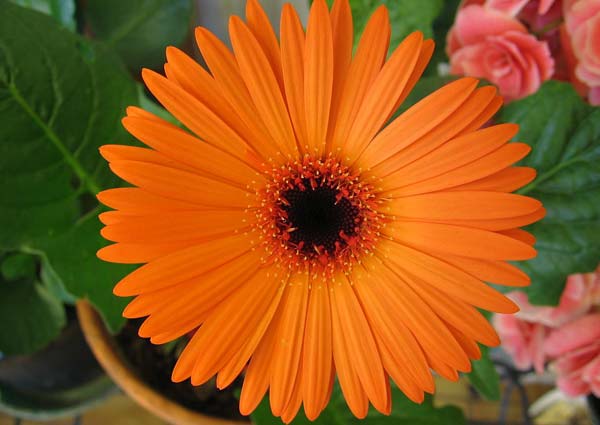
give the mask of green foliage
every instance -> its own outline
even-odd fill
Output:
[[[75,0],[11,0],[12,2],[21,6],[29,8],[51,16],[71,31],[76,31],[75,12]]]
[[[109,324],[114,328],[122,322],[120,315],[123,302],[111,296],[111,287],[129,268],[105,263],[95,259],[94,252],[106,243],[98,236],[99,224],[96,217],[99,207],[93,195],[103,188],[116,186],[118,182],[96,150],[104,143],[126,142],[130,140],[119,123],[127,105],[135,104],[137,96],[135,84],[123,70],[118,60],[105,49],[92,44],[60,27],[52,18],[0,0],[0,109],[4,111],[3,120],[11,124],[0,127],[0,190],[3,199],[0,208],[0,248],[39,254],[44,258],[70,293],[82,297],[86,296],[103,311]]]
[[[392,29],[392,36],[390,46],[391,49],[395,48],[399,43],[404,38],[412,32],[416,30],[421,30],[428,39],[434,36],[433,23],[443,9],[443,0],[350,0],[354,19],[355,31],[355,42],[359,41],[359,34],[361,34],[370,16],[379,6],[384,5],[388,8],[389,12]]]
[[[526,291],[532,304],[557,305],[569,274],[594,271],[600,257],[600,108],[591,107],[583,101],[569,84],[552,81],[546,83],[536,94],[508,105],[500,115],[500,121],[515,122],[521,126],[517,139],[532,145],[533,152],[523,161],[523,165],[534,167],[538,173],[538,178],[520,192],[541,200],[547,210],[547,216],[540,222],[530,226],[528,230],[537,237],[538,257],[519,265],[532,277],[532,284]]]
[[[35,280],[32,275],[18,277],[20,279],[9,281],[0,276],[0,352],[7,355],[29,354],[42,348],[55,338],[56,338],[66,323],[66,317],[63,305],[48,289],[45,285]],[[23,255],[15,255],[10,262],[19,261],[23,263]],[[34,257],[28,256],[31,262],[35,263]],[[5,260],[2,266],[4,270]]]
[[[33,256],[21,253],[12,253],[1,259],[0,268],[2,278],[7,281],[12,281],[35,276],[36,272],[36,262]]]
[[[481,359],[472,362],[472,371],[468,375],[470,382],[480,394],[489,400],[500,400],[500,377],[492,361],[489,356],[489,348],[480,344],[482,355]]]
[[[435,47],[434,53],[430,63],[426,71],[426,75],[436,75],[438,65],[443,62],[448,62],[449,60],[445,50],[446,46],[447,35],[455,20],[456,14],[461,0],[445,0],[443,4],[443,8],[440,14],[438,15],[433,24]]]
[[[291,425],[358,425],[362,424],[375,425],[466,425],[464,416],[460,409],[454,406],[434,407],[432,397],[427,397],[422,404],[416,404],[405,397],[401,391],[392,385],[392,412],[388,417],[377,412],[372,409],[366,419],[360,420],[354,417],[345,404],[344,398],[338,385],[335,385],[330,403],[314,422],[309,421],[301,410]],[[281,420],[272,416],[268,399],[266,396],[251,417],[254,425],[262,425],[281,424]]]
[[[164,50],[169,45],[180,45],[188,34],[192,17],[192,0],[88,0],[85,12],[87,22],[94,36],[98,39],[103,41],[117,52],[133,73],[138,74],[142,67],[160,69],[164,61]]]

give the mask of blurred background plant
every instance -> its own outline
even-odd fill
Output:
[[[96,151],[104,143],[136,144],[119,123],[126,107],[135,104],[167,118],[168,114],[151,98],[139,82],[141,67],[162,70],[166,45],[177,46],[203,62],[191,36],[193,26],[204,25],[227,42],[227,15],[244,13],[244,0],[0,0],[0,207],[0,354],[0,364],[16,356],[34,356],[60,337],[74,317],[71,306],[79,299],[87,299],[97,308],[110,332],[117,333],[125,323],[120,314],[127,301],[112,296],[112,285],[131,268],[98,261],[94,253],[106,243],[99,235],[98,214],[103,211],[94,194],[117,183]],[[520,317],[497,319],[503,339],[517,366],[529,370],[534,363],[541,372],[547,357],[559,375],[559,386],[572,395],[596,393],[600,376],[597,340],[578,340],[565,348],[553,343],[570,324],[545,323],[526,315],[538,305],[554,306],[574,294],[572,274],[593,272],[600,259],[600,109],[589,104],[600,104],[600,42],[600,6],[596,0],[350,0],[355,21],[356,42],[370,13],[382,3],[388,6],[392,23],[392,47],[412,31],[420,30],[436,41],[436,51],[429,67],[401,111],[458,75],[472,75],[496,84],[510,102],[496,119],[520,123],[519,139],[534,148],[523,164],[538,169],[538,179],[520,191],[543,201],[549,212],[544,220],[528,229],[537,237],[538,258],[521,266],[532,278],[532,286],[512,296],[528,308]],[[466,420],[460,409],[451,406],[438,408],[430,397],[422,406],[412,405],[399,391],[393,391],[394,410],[390,418],[370,414],[368,424],[463,424]],[[482,359],[475,362],[468,379],[484,398],[500,400],[500,369],[485,348]],[[340,397],[335,396],[318,423],[329,424],[354,423]],[[592,317],[587,325],[598,331],[596,302],[577,295],[570,302],[580,314],[572,323]],[[283,0],[263,0],[264,6],[276,27]],[[258,425],[274,422],[264,402],[251,419]],[[579,373],[591,382],[579,391],[570,391],[571,373]],[[293,0],[302,17],[307,17],[309,0]],[[546,345],[540,355],[539,340],[530,336],[541,331]],[[0,373],[0,399],[6,394]],[[575,350],[586,350],[584,363]]]

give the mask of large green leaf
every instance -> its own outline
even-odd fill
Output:
[[[454,22],[461,0],[445,0],[441,13],[438,15],[433,24],[434,40],[436,44],[433,56],[429,65],[426,71],[426,75],[437,75],[438,71],[438,64],[450,61],[446,53],[447,35]]]
[[[350,0],[354,20],[356,37],[355,42],[359,40],[358,36],[363,30],[371,14],[382,4],[388,7],[392,28],[392,37],[390,45],[392,49],[396,47],[401,40],[415,30],[419,30],[423,32],[427,38],[433,37],[433,23],[443,9],[443,0]]]
[[[153,68],[163,67],[165,48],[169,45],[181,45],[189,31],[192,18],[192,0],[88,0],[85,12],[86,18],[93,35],[106,43],[117,51],[132,72],[138,73],[142,67]]]
[[[472,362],[472,370],[468,375],[469,379],[471,383],[479,393],[489,400],[500,400],[500,377],[489,355],[489,348],[480,344],[482,355],[481,359]]]
[[[66,317],[63,304],[50,292],[46,286],[30,278],[8,281],[0,277],[0,352],[6,355],[28,354],[37,351],[56,338],[66,323]]]
[[[130,140],[119,123],[127,104],[136,104],[136,86],[115,57],[62,28],[50,17],[0,0],[0,107],[5,125],[0,126],[0,231],[0,248],[39,254],[45,256],[68,291],[79,296],[88,296],[103,312],[110,325],[116,327],[121,322],[120,313],[121,303],[116,302],[110,295],[115,276],[123,274],[129,268],[108,264],[88,257],[103,245],[97,234],[99,226],[95,217],[99,207],[93,196],[102,188],[115,186],[118,182],[98,154],[98,146],[107,143],[116,143]]]
[[[537,169],[538,178],[520,192],[541,200],[547,210],[547,217],[528,228],[537,238],[538,257],[519,265],[532,277],[532,285],[526,289],[533,304],[557,305],[568,274],[593,271],[600,260],[600,108],[590,106],[581,99],[569,84],[557,82],[547,82],[536,94],[508,105],[499,116],[501,121],[517,122],[521,127],[517,139],[532,145],[533,151],[522,163]]]
[[[46,14],[51,16],[71,31],[75,31],[76,27],[75,16],[75,0],[10,0],[14,3]]]
[[[329,404],[314,422],[308,421],[301,410],[291,425],[389,425],[462,425],[466,423],[463,413],[459,408],[452,406],[446,406],[438,408],[433,405],[433,399],[428,396],[422,404],[414,403],[405,397],[403,393],[392,385],[392,413],[387,417],[373,410],[362,421],[354,417],[346,405],[340,389],[336,384]],[[266,396],[251,417],[254,425],[262,425],[281,424],[281,420],[273,416]]]

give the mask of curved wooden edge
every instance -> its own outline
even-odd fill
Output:
[[[89,346],[97,359],[106,372],[120,388],[139,404],[160,418],[177,425],[248,425],[248,422],[244,422],[210,417],[187,408],[168,399],[153,389],[144,382],[130,369],[122,356],[114,339],[107,329],[101,317],[87,300],[79,300],[76,304],[77,314],[84,334]]]

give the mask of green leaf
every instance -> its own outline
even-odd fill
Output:
[[[192,0],[88,0],[85,12],[87,22],[94,36],[103,41],[116,50],[132,72],[138,75],[142,67],[157,69],[163,65],[166,47],[170,45],[178,46],[183,42],[189,31],[193,17]]]
[[[340,389],[336,384],[330,402],[317,419],[312,422],[307,419],[301,410],[291,425],[389,425],[465,425],[466,421],[461,410],[454,406],[446,406],[439,408],[434,406],[432,397],[427,397],[422,404],[417,404],[411,401],[396,387],[392,385],[392,413],[387,417],[372,409],[366,418],[361,420],[355,418],[346,405]],[[281,420],[272,416],[268,400],[266,396],[251,416],[253,423],[257,425],[281,424]]]
[[[443,0],[350,0],[354,20],[355,32],[355,44],[359,39],[359,34],[361,34],[370,16],[377,8],[383,4],[388,8],[389,12],[392,29],[392,36],[390,46],[393,50],[407,35],[416,30],[422,31],[427,38],[433,37],[433,22],[443,9]]]
[[[100,309],[109,328],[116,331],[124,322],[121,313],[129,300],[112,294],[112,287],[126,274],[133,270],[133,266],[118,265],[102,262],[95,256],[98,248],[108,243],[100,236],[101,224],[94,215],[90,215],[80,221],[67,232],[58,236],[44,241],[41,247],[47,256],[48,264],[51,268],[51,272],[58,276],[64,287],[77,297],[86,297]]]
[[[443,3],[443,8],[440,14],[438,15],[433,24],[435,47],[434,53],[430,63],[426,71],[426,75],[437,75],[438,67],[439,64],[445,62],[449,62],[449,59],[446,53],[447,35],[454,22],[461,0],[445,0]]]
[[[537,238],[538,257],[519,265],[532,277],[532,285],[525,289],[533,304],[557,305],[569,274],[594,271],[600,258],[600,108],[589,106],[579,97],[570,84],[552,81],[545,83],[537,93],[507,106],[500,115],[500,120],[519,123],[521,127],[517,139],[531,145],[533,149],[531,154],[523,161],[523,165],[534,167],[538,174],[537,179],[519,192],[543,201],[547,214],[544,219],[528,228]]]
[[[118,186],[118,180],[110,171],[97,151],[101,144],[127,142],[131,139],[122,128],[120,120],[127,105],[135,104],[137,97],[136,86],[116,57],[61,27],[48,16],[0,0],[0,108],[3,112],[3,122],[10,124],[0,126],[0,229],[0,248],[37,254],[45,257],[68,291],[79,296],[86,296],[101,309],[109,323],[115,328],[122,321],[119,303],[110,295],[115,276],[123,274],[129,268],[86,257],[81,263],[73,260],[67,273],[64,257],[81,260],[83,248],[90,257],[105,243],[99,238],[96,214],[100,210],[94,195],[102,188]]]
[[[75,11],[75,0],[11,0],[12,2],[21,6],[26,7],[51,16],[65,27],[74,32],[76,30]]]
[[[0,280],[0,352],[7,355],[29,354],[42,348],[55,338],[56,338],[66,323],[65,311],[62,303],[51,294],[45,286],[35,280],[24,280],[8,282]]]
[[[480,348],[482,355],[481,359],[472,362],[472,371],[468,375],[470,382],[482,396],[489,400],[500,400],[500,377],[489,355],[489,348],[480,344]]]
[[[21,253],[12,253],[2,259],[2,263],[0,267],[2,276],[7,281],[13,281],[26,278],[31,278],[35,277],[36,271],[36,258],[33,256]]]

